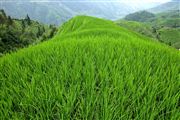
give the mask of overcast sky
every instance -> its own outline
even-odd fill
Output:
[[[164,3],[172,0],[120,0],[118,1],[129,2],[142,2],[151,3],[153,2]]]
[[[171,0],[49,0],[49,1],[68,1],[68,2],[72,2],[72,1],[85,2],[85,1],[88,1],[88,2],[161,2],[162,4],[163,2],[171,1]],[[41,0],[41,1],[46,1],[46,0]],[[36,0],[35,0],[36,1]],[[38,0],[37,1],[38,1]],[[48,0],[47,1],[48,1]]]
[[[88,2],[161,2],[162,4],[163,2],[171,1],[171,0],[49,0],[49,1],[68,1],[68,2],[72,2],[72,1],[85,2],[88,1]],[[45,2],[46,0],[44,0]],[[36,0],[35,0],[36,1]],[[38,0],[37,1],[38,1]],[[42,1],[43,1],[43,0]]]
[[[153,2],[164,3],[172,0],[0,0],[2,3],[2,1],[5,2],[11,2],[24,1],[28,1],[43,2],[56,2],[60,1],[67,2],[122,2],[130,3],[134,2],[132,3],[137,2],[152,3]]]

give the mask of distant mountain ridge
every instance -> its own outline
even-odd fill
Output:
[[[28,14],[33,20],[37,20],[44,23],[49,24],[54,24],[58,25],[61,24],[74,16],[79,15],[86,15],[98,17],[113,20],[121,18],[130,13],[132,13],[139,10],[138,6],[133,4],[121,3],[111,2],[104,1],[106,2],[93,2],[89,0],[84,0],[83,2],[80,0],[75,0],[78,2],[73,2],[69,0],[57,0],[53,2],[53,1],[46,0],[46,2],[33,0],[33,3],[31,0],[27,0],[23,1],[24,0],[19,0],[15,2],[6,2],[8,1],[1,2],[0,9],[4,9],[8,15],[9,15],[16,18],[23,18]]]
[[[170,11],[175,10],[180,10],[180,1],[178,0],[173,0],[169,2],[168,2],[153,8],[152,8],[147,11],[154,13],[158,13]]]
[[[4,9],[7,14],[15,18],[23,18],[28,14],[33,20],[37,20],[44,23],[49,24],[54,24],[58,25],[58,24],[63,22],[67,20],[73,16],[74,14],[70,11],[63,7],[62,6],[60,10],[59,8],[59,4],[54,3],[48,4],[39,2],[41,3],[39,3],[27,1],[28,2],[20,2],[20,1],[15,3],[7,2],[3,2],[1,7],[3,7],[0,9]]]

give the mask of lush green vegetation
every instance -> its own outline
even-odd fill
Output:
[[[171,11],[164,12],[157,14],[156,15],[156,16],[153,20],[149,21],[151,25],[152,24],[154,26],[156,26],[158,28],[166,27],[171,28],[179,28],[180,26],[180,10],[173,10]]]
[[[38,42],[46,40],[53,37],[54,35],[57,30],[55,26],[51,25],[49,26],[41,24],[37,22],[31,20],[27,14],[27,16],[26,18],[21,20],[17,19],[13,19],[9,16],[7,16],[3,10],[0,10],[0,54],[12,51],[29,45],[32,44],[38,43]]]
[[[61,27],[57,35],[51,40],[35,46],[24,49],[12,54],[3,56],[0,60],[0,119],[62,119],[66,120],[71,119],[101,119],[106,120],[115,119],[120,119],[124,120],[129,119],[141,120],[168,119],[177,120],[180,115],[179,108],[180,88],[180,55],[178,51],[165,45],[142,36],[120,27],[110,21],[84,16],[79,16],[72,19]]]
[[[155,39],[159,40],[159,41],[171,46],[176,47],[174,48],[180,49],[180,43],[179,45],[180,39],[180,17],[179,10],[173,10],[175,11],[170,11],[157,14],[155,14],[155,16],[148,19],[146,19],[146,18],[142,12],[138,12],[133,14],[128,15],[128,18],[135,18],[133,19],[126,19],[127,17],[123,20],[120,20],[116,21],[117,24],[130,30],[135,31],[142,34]],[[138,22],[139,21],[141,22]]]
[[[128,15],[123,19],[131,21],[145,22],[150,20],[154,18],[156,16],[154,14],[146,11],[139,11],[141,12],[136,12]]]
[[[169,45],[173,46],[180,49],[180,28],[178,29],[171,29],[168,28],[164,29],[160,29],[159,31],[161,35],[161,38],[160,39],[164,41],[162,42],[169,43]]]
[[[144,23],[133,21],[119,20],[115,22],[120,26],[128,29],[132,31],[133,32],[137,32],[149,37],[154,38],[156,38],[157,37],[156,32],[155,30],[153,33],[153,29],[151,25]]]

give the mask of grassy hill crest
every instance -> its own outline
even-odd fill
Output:
[[[178,119],[179,115],[179,106],[178,102],[180,97],[179,90],[179,76],[180,64],[179,66],[180,56],[179,51],[158,42],[149,39],[131,31],[120,27],[114,23],[106,20],[85,16],[78,16],[63,25],[55,37],[50,40],[36,46],[32,46],[12,54],[6,55],[0,59],[0,106],[0,118],[5,119],[66,119],[64,120],[73,119],[143,119]]]

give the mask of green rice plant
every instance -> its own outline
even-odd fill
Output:
[[[119,119],[124,120],[134,119],[139,120],[170,119],[175,120],[179,119],[180,113],[179,103],[180,99],[180,53],[175,49],[142,36],[115,25],[110,21],[84,16],[79,16],[72,19],[61,27],[57,35],[53,39],[38,45],[23,49],[15,53],[3,56],[0,60],[0,119],[59,119],[66,120],[70,119],[115,120]]]

